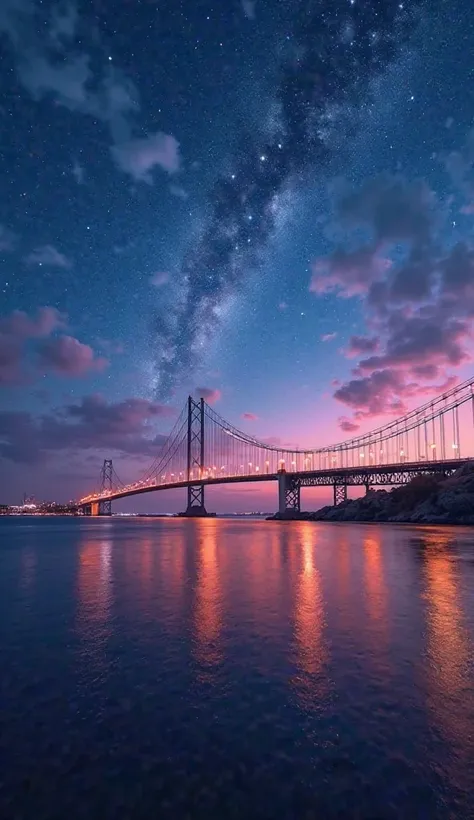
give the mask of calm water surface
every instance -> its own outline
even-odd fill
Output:
[[[228,520],[26,519],[0,519],[0,817],[5,818],[102,818],[220,818],[368,818],[429,818],[474,818],[474,530]]]

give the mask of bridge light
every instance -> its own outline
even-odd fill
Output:
[[[458,449],[458,445],[457,443],[453,443],[452,446],[453,449]]]
[[[360,452],[359,455],[362,458],[366,457],[365,456],[364,452]]]
[[[404,454],[405,454],[403,449],[401,450],[400,451],[400,456],[404,456]]]
[[[435,449],[436,447],[436,445],[437,444],[433,443],[429,446],[431,446],[431,449]]]
[[[259,472],[260,468],[259,466],[256,466],[256,472]]]

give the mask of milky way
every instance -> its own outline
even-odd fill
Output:
[[[364,102],[371,82],[399,55],[415,26],[422,3],[417,0],[402,3],[397,0],[325,0],[305,3],[298,10],[292,41],[293,57],[282,66],[275,95],[280,122],[268,140],[244,138],[233,162],[232,171],[220,177],[211,192],[209,213],[197,244],[187,251],[182,267],[185,295],[175,314],[166,321],[161,316],[156,319],[156,348],[159,395],[166,396],[180,377],[199,364],[207,341],[213,336],[219,323],[219,310],[228,298],[238,292],[250,273],[256,270],[275,229],[275,203],[289,182],[300,177],[309,169],[324,171],[333,154],[334,145],[327,135],[327,122],[335,108],[356,108]]]

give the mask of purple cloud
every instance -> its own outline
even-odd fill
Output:
[[[128,399],[111,405],[100,396],[94,395],[83,398],[80,403],[67,405],[53,414],[36,417],[27,412],[0,412],[0,457],[19,463],[40,463],[55,453],[91,450],[154,457],[158,454],[166,437],[155,430],[154,423],[175,413],[171,408],[141,399]]]

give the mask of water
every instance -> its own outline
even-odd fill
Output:
[[[229,520],[71,519],[4,519],[0,521],[0,817],[4,818],[100,818],[207,818],[299,818],[379,818],[474,818],[474,530]]]

